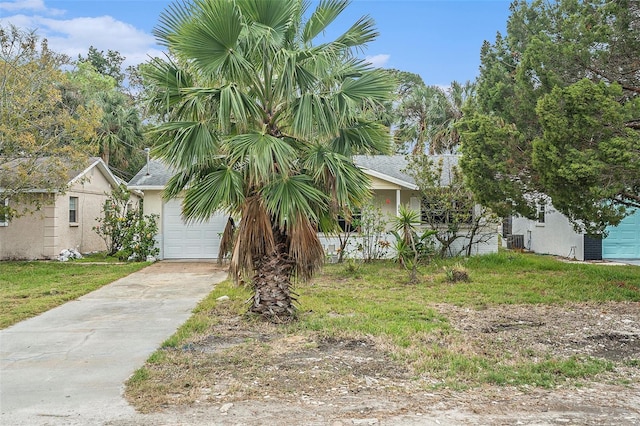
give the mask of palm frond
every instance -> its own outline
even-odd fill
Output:
[[[195,163],[200,162],[217,154],[219,138],[209,124],[200,122],[189,122],[175,121],[173,122],[168,122],[158,126],[156,132],[161,133],[167,133],[171,136],[154,148],[154,153],[165,160],[169,164],[179,169],[188,167]]]
[[[223,1],[193,0],[190,19],[180,22],[179,26],[174,29],[175,33],[171,38],[169,48],[186,61],[191,61],[202,72],[209,75],[217,75],[223,70],[222,75],[228,75],[231,80],[246,78],[246,73],[252,71],[251,63],[247,62],[239,48],[239,38],[243,29],[242,17],[240,11],[235,2]]]
[[[317,230],[307,216],[299,215],[289,228],[290,242],[289,257],[295,261],[294,273],[300,280],[308,280],[323,265],[324,257],[324,249],[318,237]]]
[[[248,276],[253,272],[254,266],[254,260],[260,258],[266,254],[272,252],[275,248],[275,244],[270,215],[265,208],[260,197],[255,195],[246,199],[243,206],[240,224],[238,228],[236,240],[230,266],[230,274],[236,282],[244,277]]]
[[[183,95],[181,91],[185,88],[191,87],[194,84],[192,76],[168,57],[164,59],[156,58],[152,58],[146,67],[142,68],[143,77],[146,83],[150,85],[154,90],[149,91],[152,96],[148,101],[153,112],[160,114],[165,114],[176,105],[183,101]]]
[[[273,176],[282,175],[288,175],[292,166],[298,157],[298,153],[285,140],[263,133],[250,133],[234,136],[228,140],[227,144],[231,161],[238,164],[246,164],[248,171],[249,186],[260,186],[271,179]]]
[[[229,216],[221,238],[218,256],[218,264],[221,264],[224,257],[232,252],[235,239],[235,235],[236,227],[233,218]]]
[[[363,48],[368,43],[374,40],[380,35],[375,28],[375,23],[373,19],[367,15],[361,18],[344,33],[335,39],[334,43],[340,46],[343,46],[349,48]]]
[[[292,129],[294,134],[303,138],[307,138],[320,137],[335,134],[338,129],[338,119],[337,112],[333,109],[333,105],[331,99],[314,93],[308,93],[301,96],[291,104],[293,115]]]
[[[388,128],[380,124],[366,121],[358,121],[351,126],[340,130],[338,137],[334,138],[331,143],[331,150],[343,154],[341,155],[349,156],[357,154],[387,154],[391,151],[392,139]]]
[[[290,225],[302,215],[317,223],[318,213],[326,204],[327,197],[325,193],[315,187],[312,178],[306,175],[296,175],[292,176],[278,175],[269,183],[260,189],[260,194],[264,200],[265,206],[270,214],[278,221],[278,225],[284,229]]]
[[[220,93],[218,123],[221,133],[229,133],[232,123],[238,124],[241,131],[243,131],[255,120],[250,116],[259,114],[258,108],[240,91],[236,85],[230,84],[221,88]]]
[[[195,176],[198,179],[192,179],[191,184],[185,191],[185,197],[183,203],[183,214],[187,219],[196,220],[205,220],[209,218],[213,212],[220,211],[233,211],[240,205],[242,205],[245,199],[244,192],[244,180],[241,173],[228,166],[222,166],[220,167],[206,170],[205,172]]]
[[[283,38],[285,33],[292,24],[292,18],[298,15],[297,9],[301,6],[298,2],[290,2],[279,0],[236,0],[242,13],[249,22],[265,27],[278,34]]]
[[[169,47],[174,40],[176,31],[179,28],[190,19],[190,5],[185,1],[177,1],[169,5],[161,14],[159,18],[159,25],[152,31],[157,40],[159,45],[165,47]]]
[[[329,206],[332,214],[360,206],[371,197],[370,180],[362,170],[354,164],[352,158],[331,147],[326,147],[321,144],[316,144],[307,151],[303,165],[308,174],[312,176],[317,186],[321,188],[329,197],[330,201]]]
[[[349,78],[344,81],[341,88],[341,93],[345,96],[353,100],[359,104],[368,103],[380,103],[392,100],[392,96],[394,84],[387,74],[379,70],[364,74],[358,78]]]
[[[310,43],[316,36],[325,31],[330,24],[342,13],[349,4],[349,0],[322,0],[314,11],[305,25],[302,32],[302,41],[305,43]]]

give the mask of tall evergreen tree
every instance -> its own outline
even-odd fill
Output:
[[[567,216],[579,228],[594,233],[602,233],[608,224],[616,225],[634,207],[640,207],[640,65],[637,59],[640,51],[640,3],[628,0],[561,0],[556,2],[519,0],[513,3],[505,37],[499,34],[493,44],[485,43],[481,52],[481,72],[477,82],[477,95],[469,105],[459,129],[462,134],[463,169],[471,187],[482,203],[504,216],[513,212],[533,217],[536,203],[542,194],[550,196],[555,207]]]

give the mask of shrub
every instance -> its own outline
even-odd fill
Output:
[[[148,256],[155,256],[159,255],[159,249],[155,247],[155,238],[158,231],[157,221],[158,215],[143,215],[139,206],[133,206],[130,199],[130,193],[124,185],[120,185],[118,188],[114,189],[105,202],[102,211],[102,217],[97,218],[98,224],[92,228],[104,241],[107,247],[107,255],[111,256],[115,255],[122,260],[145,261]]]

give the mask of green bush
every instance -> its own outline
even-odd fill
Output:
[[[105,202],[102,211],[102,217],[97,218],[98,225],[93,227],[94,231],[103,238],[107,247],[107,256],[117,256],[120,260],[145,261],[149,255],[154,257],[159,254],[159,249],[155,245],[155,237],[158,231],[157,221],[159,215],[143,215],[142,211],[138,205],[133,206],[130,199],[131,194],[123,184],[114,189]]]

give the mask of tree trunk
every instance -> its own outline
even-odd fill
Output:
[[[294,304],[296,300],[291,290],[291,276],[294,264],[289,258],[286,242],[281,241],[276,244],[276,251],[265,255],[255,263],[256,267],[256,272],[253,278],[254,293],[249,311],[260,315],[274,322],[287,321],[295,315],[295,308]]]

